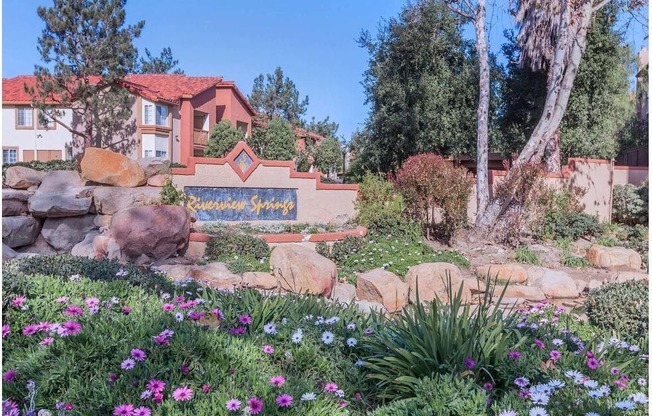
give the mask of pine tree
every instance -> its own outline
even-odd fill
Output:
[[[139,58],[139,62],[137,72],[143,74],[164,74],[168,73],[177,74],[184,74],[183,70],[179,68],[175,68],[178,64],[178,60],[174,59],[172,52],[170,47],[165,47],[158,57],[153,56],[149,50],[145,47],[145,57]]]
[[[306,112],[309,100],[307,95],[303,101],[299,102],[299,93],[294,83],[287,77],[285,77],[281,68],[277,67],[274,74],[267,74],[265,78],[262,73],[255,79],[252,91],[248,98],[252,106],[268,120],[279,117],[295,126],[301,124],[301,116]]]

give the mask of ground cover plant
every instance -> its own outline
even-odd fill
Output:
[[[334,232],[355,229],[356,224],[350,223],[340,225],[328,223],[290,223],[278,222],[257,224],[253,224],[246,222],[229,225],[225,222],[213,222],[202,224],[199,231],[212,234],[228,229],[249,234],[275,234],[288,233],[311,234]]]

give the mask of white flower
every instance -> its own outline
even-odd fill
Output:
[[[346,340],[346,344],[350,347],[353,347],[357,345],[357,340],[355,338],[351,337]]]
[[[355,362],[355,366],[360,367],[362,367],[364,365],[364,361],[360,360],[358,360]]]
[[[322,335],[321,339],[324,344],[328,345],[332,344],[334,339],[334,335],[333,333],[329,331],[325,331]]]
[[[348,330],[355,330],[356,328],[356,324],[353,322],[352,322],[348,324],[347,327]]]
[[[604,393],[600,390],[598,389],[596,390],[589,390],[587,393],[588,396],[592,398],[599,398],[604,397]]]
[[[267,323],[269,324],[264,325],[264,331],[266,334],[273,335],[277,334],[278,332],[276,328],[276,325],[272,322]]]
[[[292,338],[292,342],[296,344],[302,343],[301,342],[303,337],[303,333],[301,329],[299,328],[293,333]]]
[[[344,397],[345,394],[343,390],[341,389],[339,389],[335,391],[334,394],[336,397],[340,397],[340,398]]]
[[[644,393],[638,392],[639,393],[630,394],[629,398],[635,403],[640,404],[644,404],[648,402],[648,398],[647,397]]]
[[[602,392],[603,396],[606,396],[610,394],[611,390],[610,386],[604,385],[597,389]]]
[[[531,393],[530,398],[533,404],[546,405],[548,405],[547,404],[549,400],[549,396],[546,394],[542,392],[534,392],[536,393]]]
[[[301,397],[301,401],[311,401],[316,399],[316,394],[312,392],[306,392],[308,393],[304,393]]]
[[[170,298],[172,296],[168,293],[163,293],[161,297],[162,297],[162,300],[166,300]]]
[[[623,341],[621,343],[620,341],[619,348],[624,349],[628,349],[630,346],[627,342]]]
[[[559,339],[560,338],[556,338],[551,341],[553,345],[558,347],[562,345],[563,345],[563,340]]]
[[[623,400],[615,403],[615,407],[622,410],[629,410],[633,408],[634,408],[635,404],[631,401],[627,400]]]
[[[548,416],[548,414],[546,410],[544,408],[540,407],[537,406],[530,409],[529,414],[531,416]]]
[[[116,274],[116,276],[122,277],[127,275],[128,274],[122,267]]]
[[[588,379],[583,382],[583,386],[589,388],[597,388],[598,386],[598,382],[595,380]]]
[[[630,345],[628,349],[629,349],[630,352],[636,352],[640,351],[640,347],[636,345]]]
[[[612,346],[620,343],[620,340],[618,338],[612,337],[609,341],[609,345]]]
[[[518,416],[516,412],[512,410],[505,410],[498,414],[498,416]]]
[[[584,415],[586,416],[601,416],[601,415],[595,412],[589,412]]]
[[[337,316],[335,316],[330,318],[325,322],[328,324],[333,324],[339,322],[340,318]]]
[[[175,320],[176,322],[180,322],[183,321],[184,317],[185,316],[181,313],[179,312],[175,314]]]
[[[150,398],[153,392],[147,389],[142,392],[140,397],[142,400],[146,400]]]
[[[638,377],[637,382],[639,385],[640,386],[645,386],[647,384],[647,380],[644,378],[639,378]]]
[[[557,379],[553,379],[548,382],[548,386],[549,386],[553,389],[560,389],[564,387],[565,385],[566,384],[562,381]]]
[[[582,378],[583,376],[579,371],[573,370],[569,370],[564,373],[567,377],[575,379]]]

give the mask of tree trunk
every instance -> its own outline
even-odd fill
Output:
[[[489,203],[488,162],[488,153],[489,149],[488,136],[489,99],[490,91],[490,76],[485,25],[486,15],[485,0],[479,0],[476,14],[474,24],[476,32],[476,46],[479,62],[479,99],[477,113],[477,174],[476,181],[477,203],[476,224],[478,224],[485,212]]]
[[[561,173],[561,167],[560,144],[560,131],[558,128],[546,145],[543,158],[544,162],[546,166],[546,172]]]
[[[93,147],[94,143],[93,142],[93,136],[92,115],[87,107],[84,113],[84,146],[84,150],[89,147]]]
[[[591,22],[593,9],[591,0],[582,0],[581,9],[573,22],[568,4],[564,2],[562,13],[562,21],[559,27],[558,40],[549,71],[548,91],[542,115],[531,136],[513,166],[518,167],[528,163],[540,163],[544,155],[547,144],[558,129],[567,106],[570,94],[582,55],[586,47],[586,35]],[[475,223],[486,231],[492,228],[513,199],[512,195],[507,197],[495,199],[486,211],[484,216]],[[505,180],[509,181],[512,177],[513,170],[506,175]]]

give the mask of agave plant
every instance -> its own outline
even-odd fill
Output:
[[[491,279],[487,275],[485,291],[479,305],[462,305],[462,286],[453,297],[450,275],[446,277],[450,304],[443,303],[438,297],[425,305],[420,302],[417,289],[417,302],[405,309],[403,314],[390,318],[373,314],[373,320],[385,329],[376,332],[366,343],[368,356],[365,361],[369,379],[376,381],[379,398],[412,397],[420,379],[438,374],[459,374],[473,377],[479,382],[490,381],[495,385],[503,384],[501,380],[497,380],[499,367],[507,355],[508,350],[519,346],[527,339],[513,326],[514,316],[511,309],[504,311],[493,305],[494,289],[490,283]],[[505,293],[504,288],[495,304],[500,304]]]

